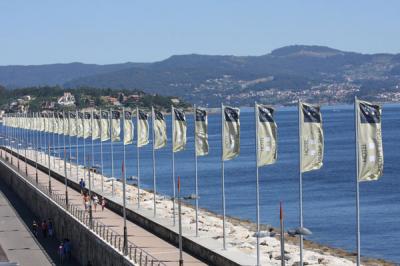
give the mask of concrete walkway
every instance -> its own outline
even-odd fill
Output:
[[[178,265],[179,253],[179,249],[151,233],[131,222],[127,221],[128,240],[135,244],[159,260],[163,261],[167,265]],[[93,218],[102,222],[120,234],[123,234],[123,221],[122,217],[107,209],[101,212],[101,207],[97,206],[97,211],[93,211]],[[78,192],[68,187],[68,192],[70,203],[81,205],[84,210],[83,198]],[[65,193],[65,185],[53,178],[51,178],[52,186],[52,191],[61,194]],[[186,253],[183,254],[185,265],[207,265]],[[43,172],[39,171],[38,178],[40,184],[47,186],[49,181],[48,174]],[[34,167],[28,164],[28,175],[34,178],[36,171]],[[20,159],[20,173],[25,174],[25,162]],[[13,165],[16,170],[18,163],[18,159],[13,156]],[[3,161],[5,152],[3,150]],[[13,155],[7,154],[10,158]],[[9,159],[7,163],[11,163]]]

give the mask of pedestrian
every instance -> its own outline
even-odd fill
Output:
[[[53,235],[53,224],[51,219],[49,217],[48,222],[48,233],[49,237],[52,237]]]
[[[43,220],[41,226],[42,234],[45,239],[47,236],[48,225],[47,224],[45,220]]]
[[[69,239],[67,238],[65,239],[64,240],[64,249],[65,257],[69,260],[71,257],[71,243]]]
[[[63,263],[65,254],[64,249],[64,244],[62,240],[58,248],[58,252],[61,265]]]
[[[35,236],[36,238],[38,235],[38,225],[36,221],[34,220],[32,225],[32,229],[33,233]]]
[[[93,196],[94,211],[96,212],[98,201],[99,203],[99,200],[96,194]]]
[[[85,182],[82,177],[79,183],[81,192],[81,196],[84,192],[85,188]]]
[[[101,202],[102,210],[103,212],[106,204],[106,201],[104,197],[102,197]]]

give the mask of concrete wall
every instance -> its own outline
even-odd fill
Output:
[[[0,162],[0,178],[3,184],[8,185],[26,204],[28,208],[43,220],[49,218],[53,219],[56,236],[60,241],[64,238],[69,238],[72,243],[72,255],[83,265],[87,265],[88,261],[91,261],[92,265],[117,266],[125,266],[132,265],[130,261],[92,232],[83,224],[68,213],[44,194],[28,182],[25,179],[2,162]]]

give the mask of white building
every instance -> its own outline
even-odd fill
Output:
[[[59,105],[66,106],[70,106],[75,104],[75,97],[69,92],[64,92],[64,95],[59,98],[57,102],[58,102]]]

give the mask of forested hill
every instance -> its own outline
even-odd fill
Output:
[[[399,93],[400,79],[400,54],[364,54],[340,51],[329,47],[296,45],[277,49],[268,54],[259,56],[230,56],[189,54],[173,56],[163,61],[145,64],[128,63],[102,66],[79,64],[36,66],[8,66],[0,67],[0,83],[8,87],[15,87],[31,85],[56,84],[69,88],[88,86],[103,88],[134,89],[165,95],[176,95],[194,103],[215,106],[221,101],[230,104],[248,105],[255,100],[265,102],[283,104],[292,104],[299,98],[328,103],[349,102],[355,94],[383,101],[390,100],[398,101],[400,97]]]

